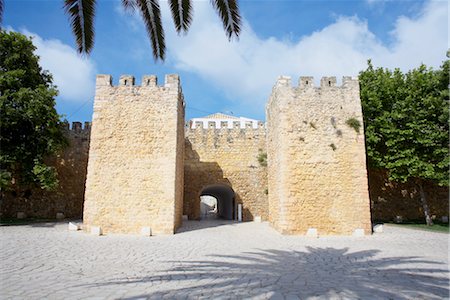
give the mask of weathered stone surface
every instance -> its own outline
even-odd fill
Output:
[[[115,232],[139,234],[142,227],[150,227],[153,234],[172,234],[177,227],[181,225],[183,193],[184,121],[184,102],[178,75],[167,75],[164,86],[146,85],[134,86],[134,79],[129,76],[121,77],[119,86],[112,86],[110,75],[98,75],[97,80],[86,186],[84,210],[84,223],[88,231],[93,226],[101,226],[104,233]]]
[[[266,144],[266,135],[264,127],[254,128],[209,128],[205,129],[201,128],[186,128],[185,164],[184,211],[191,219],[198,219],[200,215],[200,192],[207,186],[213,184],[222,184],[230,186],[234,190],[236,197],[236,205],[243,204],[243,221],[253,220],[254,216],[260,216],[264,220],[268,220],[268,207],[266,191],[267,187],[267,169],[258,162],[258,155],[265,152]]]
[[[390,222],[396,219],[396,216],[401,217],[401,221],[409,221],[424,220],[424,215],[422,206],[420,200],[420,196],[416,185],[412,182],[403,183],[390,181],[385,170],[368,169],[369,185],[369,190],[371,202],[371,208],[372,220],[383,222]],[[423,186],[431,213],[439,219],[443,216],[448,216],[449,208],[449,188],[444,186],[439,186],[429,181],[425,181]]]
[[[312,78],[300,78],[300,87],[291,87],[290,77],[280,77],[273,89],[267,106],[268,150],[268,164],[269,218],[271,223],[279,232],[293,234],[305,234],[309,228],[316,228],[319,235],[338,234],[350,235],[358,228],[362,228],[366,234],[371,234],[370,203],[368,193],[363,124],[358,81],[344,76],[342,87],[335,86],[336,81],[334,77],[322,78],[320,88],[314,88]],[[356,119],[361,125],[359,132],[345,123],[352,118]]]

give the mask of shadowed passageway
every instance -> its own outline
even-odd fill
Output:
[[[200,195],[202,219],[208,218],[206,217],[212,213],[207,213],[216,210],[215,216],[219,218],[227,220],[233,220],[236,218],[235,207],[235,194],[232,188],[226,185],[221,184],[207,185],[202,191]],[[213,206],[215,201],[215,207]],[[204,197],[209,196],[211,197]],[[212,200],[215,199],[216,201]]]

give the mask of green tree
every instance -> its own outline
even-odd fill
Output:
[[[94,42],[94,20],[95,16],[96,0],[64,0],[64,8],[69,18],[73,33],[75,36],[79,53],[89,54],[93,48]],[[150,40],[154,58],[164,60],[166,47],[164,30],[162,24],[160,6],[158,0],[121,0],[124,8],[131,12],[138,10],[144,22]],[[237,38],[240,32],[241,20],[237,0],[211,0],[211,3],[221,19],[225,32],[230,40],[234,34]],[[168,2],[176,30],[178,34],[186,33],[190,26],[192,19],[192,0],[169,0]],[[1,23],[4,4],[3,0],[0,0],[0,25]]]
[[[52,77],[47,71],[43,71],[39,65],[39,58],[33,52],[35,48],[30,39],[21,34],[14,32],[8,32],[0,30],[0,151],[0,185],[2,192],[6,189],[14,189],[18,196],[24,191],[36,185],[44,189],[53,189],[58,185],[54,168],[46,165],[43,159],[47,156],[53,154],[67,143],[63,133],[60,118],[55,109],[55,102],[54,97],[58,94],[52,82]]]
[[[359,73],[361,97],[364,119],[368,160],[371,167],[387,169],[390,180],[403,182],[408,181],[414,182],[417,188],[427,224],[433,225],[423,186],[424,181],[428,180],[440,185],[449,186],[449,67],[450,61],[446,60],[439,70],[434,70],[423,65],[404,74],[398,68],[393,71],[381,68],[374,68],[370,61],[367,69]]]

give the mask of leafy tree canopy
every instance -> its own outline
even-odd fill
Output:
[[[370,61],[367,69],[360,73],[361,97],[365,126],[366,142],[369,164],[374,167],[385,168],[389,171],[390,179],[403,182],[412,179],[426,179],[431,180],[441,185],[449,184],[449,82],[449,67],[450,61],[446,60],[439,70],[434,70],[423,65],[404,74],[398,69],[392,71],[381,68],[374,68]]]
[[[414,182],[419,192],[424,215],[428,226],[433,224],[423,185],[425,179],[441,185],[449,186],[449,69],[450,61],[446,60],[438,70],[434,70],[423,65],[404,74],[398,68],[393,71],[381,68],[374,68],[370,61],[367,69],[360,73],[361,98],[365,125],[366,143],[369,166],[388,169],[389,179],[402,182],[409,181]]]
[[[43,71],[39,65],[39,57],[34,54],[35,47],[30,39],[21,34],[14,32],[8,32],[0,30],[0,141],[1,145],[0,160],[0,186],[3,190],[7,188],[13,188],[18,191],[28,186],[36,184],[45,189],[52,189],[56,187],[57,183],[55,170],[44,163],[44,158],[62,148],[67,142],[62,131],[62,126],[60,118],[55,109],[55,102],[54,98],[58,93],[52,82],[52,77],[47,71]]]

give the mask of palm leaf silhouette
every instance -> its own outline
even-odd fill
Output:
[[[190,0],[170,0],[169,3],[172,15],[176,30],[179,33],[184,32],[185,34],[188,30],[192,20],[192,6]]]
[[[64,8],[69,17],[70,22],[72,30],[75,36],[78,50],[78,52],[83,53],[89,54],[93,48],[94,40],[94,28],[93,24],[94,20],[96,0],[64,0]]]
[[[64,0],[64,9],[69,18],[71,28],[76,40],[78,53],[88,54],[93,50],[95,32],[94,31],[94,24],[96,0]],[[160,7],[158,0],[122,0],[122,4],[125,10],[132,12],[138,10],[142,16],[151,44],[154,60],[164,60],[166,47],[164,31],[162,23]],[[234,36],[239,37],[241,24],[241,19],[237,0],[210,0],[213,6],[217,12],[222,22],[226,34],[229,40]],[[191,25],[192,19],[192,0],[169,0],[169,4],[177,33],[186,33]],[[4,7],[4,0],[0,0],[0,26],[2,22]]]

